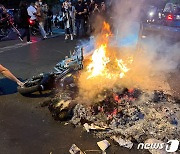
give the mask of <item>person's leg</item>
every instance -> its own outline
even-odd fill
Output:
[[[72,25],[69,29],[69,33],[70,33],[71,40],[73,40],[73,34]]]
[[[46,31],[45,33],[43,22],[39,22],[39,27],[41,34],[43,37],[44,38],[46,38]]]
[[[68,38],[68,28],[65,28],[65,40],[69,39]]]
[[[76,28],[77,32],[76,30],[77,34],[76,32],[77,37],[79,37],[80,23],[80,20],[78,19],[76,19]]]
[[[44,25],[43,23],[44,27],[43,25],[44,28],[44,29],[47,35],[48,31],[49,33],[48,28],[48,23],[47,18],[44,22]]]
[[[80,23],[81,35],[82,37],[84,34],[84,20],[82,19],[81,18]]]
[[[72,19],[72,27],[73,35],[76,35],[76,30],[75,19]]]
[[[50,19],[49,21],[49,30],[52,35],[52,23]]]
[[[30,30],[28,26],[26,29],[27,41],[28,42],[30,42]]]

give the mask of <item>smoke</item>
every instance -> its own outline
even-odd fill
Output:
[[[79,94],[80,98],[86,100],[86,102],[91,102],[92,99],[97,98],[102,91],[106,89],[112,89],[116,87],[139,88],[146,90],[163,90],[170,91],[170,87],[167,81],[168,75],[171,72],[176,71],[178,65],[180,61],[180,55],[179,51],[180,47],[180,43],[175,43],[169,42],[160,36],[150,36],[144,39],[141,39],[140,32],[140,25],[141,15],[145,15],[141,12],[145,6],[146,2],[143,0],[139,0],[135,1],[133,0],[123,1],[117,0],[113,0],[113,4],[114,3],[111,16],[113,17],[113,33],[114,35],[109,45],[110,47],[109,51],[108,56],[117,56],[118,58],[125,59],[129,56],[133,56],[133,63],[129,67],[131,71],[127,72],[124,78],[120,79],[115,78],[111,79],[104,78],[101,76],[91,79],[87,79],[88,75],[85,69],[82,73],[79,78],[79,84],[80,90]],[[97,41],[96,37],[92,37],[89,41],[85,42],[81,42],[81,46],[85,47],[85,57],[91,55],[96,47]],[[110,65],[109,67],[113,69]]]
[[[144,0],[130,0],[126,1],[120,0],[114,0],[113,10],[114,10],[112,15],[114,19],[113,23],[114,27],[115,38],[119,38],[114,41],[122,40],[118,47],[123,47],[122,39],[127,38],[132,38],[132,39],[128,39],[126,40],[130,42],[128,43],[132,43],[133,36],[135,35],[138,37],[134,37],[134,39],[136,39],[137,43],[141,43],[141,49],[144,54],[144,55],[141,54],[142,57],[141,62],[145,58],[146,63],[152,67],[150,68],[157,72],[162,71],[168,73],[176,69],[178,64],[180,60],[180,56],[179,52],[180,42],[175,43],[174,44],[172,39],[168,39],[171,41],[169,42],[164,38],[164,33],[166,33],[167,29],[164,29],[164,32],[159,32],[160,36],[156,36],[155,32],[154,33],[155,35],[147,38],[143,41],[140,41],[139,35],[141,30],[140,29],[140,22],[142,18],[146,15],[144,11],[146,11],[147,4],[148,2]],[[173,32],[167,35],[165,36],[172,35],[169,37],[173,37]],[[135,53],[138,50],[134,50]]]

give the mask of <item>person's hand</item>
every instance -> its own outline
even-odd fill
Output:
[[[80,15],[83,13],[81,12],[77,13]]]

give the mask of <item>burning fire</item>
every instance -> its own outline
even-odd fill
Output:
[[[106,47],[108,46],[104,45],[102,45],[97,49],[95,50],[92,56],[92,62],[93,63],[89,64],[88,68],[88,72],[90,72],[91,73],[88,78],[89,78],[101,75],[105,75],[106,73],[106,66],[108,62],[109,64],[110,60],[107,56],[106,58]]]
[[[87,66],[87,70],[89,74],[90,75],[86,78],[88,79],[99,76],[102,76],[109,79],[115,78],[120,77],[118,78],[123,78],[125,75],[130,69],[131,68],[127,68],[127,63],[129,64],[131,64],[133,62],[133,58],[131,57],[128,58],[126,63],[121,59],[109,57],[107,55],[110,51],[108,50],[109,42],[109,37],[112,36],[110,29],[110,25],[108,23],[104,22],[102,32],[102,34],[98,42],[97,43],[97,48],[93,53],[92,57],[91,58],[92,62]],[[112,71],[112,67],[114,68],[115,65],[116,67],[117,72]],[[111,64],[113,64],[113,66],[107,67]]]

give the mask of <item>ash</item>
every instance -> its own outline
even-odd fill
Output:
[[[98,95],[92,102],[91,105],[86,105],[82,99],[78,99],[77,94],[75,98],[75,94],[69,90],[68,91],[64,90],[56,94],[55,98],[51,99],[48,105],[51,112],[55,120],[63,121],[65,120],[69,120],[69,122],[76,126],[80,126],[86,123],[89,125],[94,125],[101,129],[93,129],[91,132],[96,136],[102,138],[114,136],[120,136],[124,139],[129,140],[133,142],[143,142],[150,138],[154,138],[165,142],[171,139],[176,139],[180,138],[180,105],[178,100],[170,95],[163,91],[159,91],[147,92],[136,89],[119,88],[115,88],[110,90],[105,90]]]

